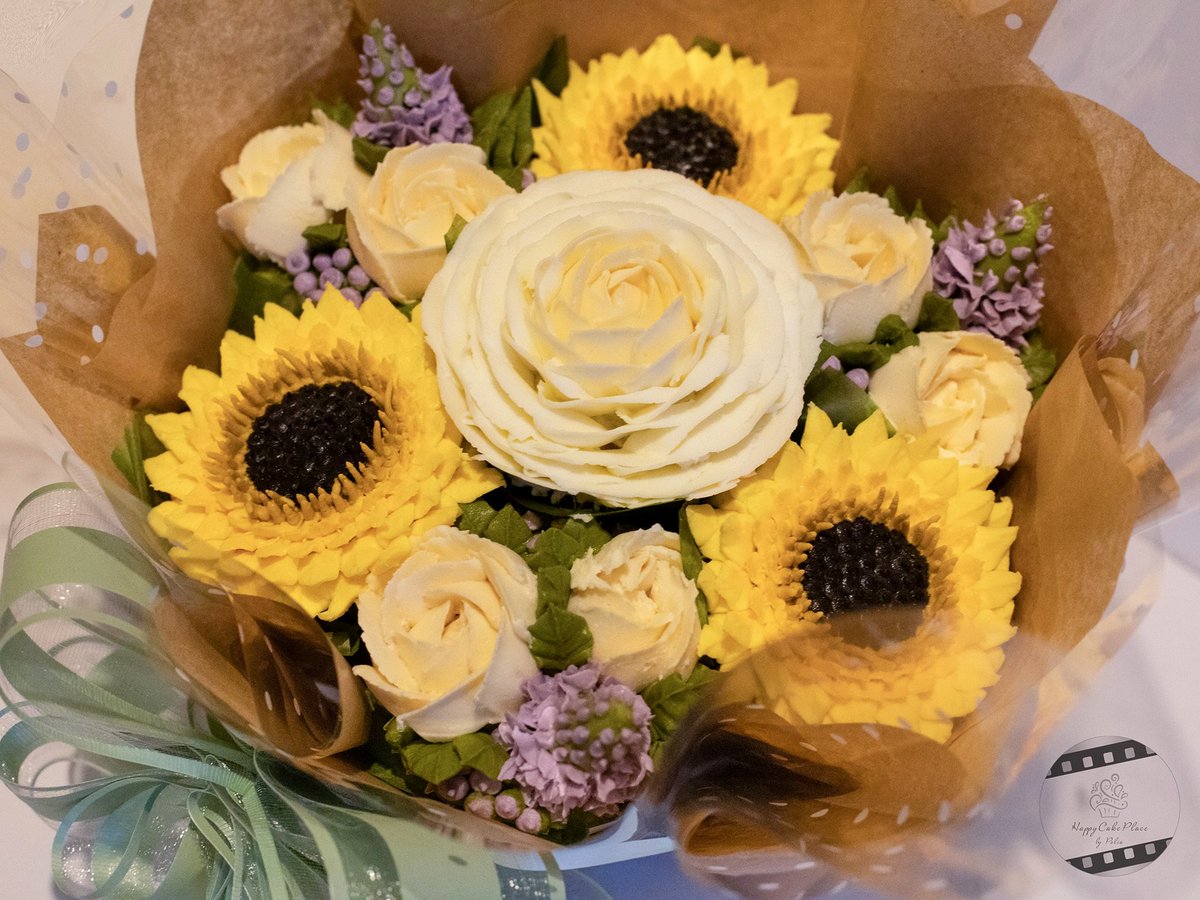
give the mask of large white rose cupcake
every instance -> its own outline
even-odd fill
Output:
[[[494,466],[538,485],[594,498],[607,505],[633,507],[675,498],[705,497],[729,488],[772,456],[789,437],[802,411],[804,381],[818,354],[823,311],[815,290],[800,271],[789,239],[773,222],[741,203],[712,195],[694,183],[669,171],[644,170],[629,172],[586,171],[557,176],[496,202],[467,226],[425,295],[422,312],[427,339],[437,357],[440,391],[448,413],[469,442]]]

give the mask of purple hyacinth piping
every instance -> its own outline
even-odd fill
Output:
[[[392,29],[375,21],[363,39],[358,83],[366,93],[351,129],[352,134],[381,145],[394,147],[445,142],[471,142],[473,135],[470,119],[450,80],[451,68],[446,65],[429,74],[416,67],[413,56],[404,45],[398,45]]]
[[[305,251],[292,252],[285,260],[285,269],[293,278],[293,289],[302,296],[315,302],[319,300],[327,285],[332,285],[357,307],[372,293],[382,291],[356,262],[350,249],[343,247],[330,253],[324,252],[311,255]]]
[[[581,809],[602,816],[616,815],[621,805],[633,799],[653,766],[649,753],[651,712],[643,699],[620,681],[603,675],[593,663],[581,667],[571,666],[554,676],[540,675],[522,685],[528,701],[499,725],[494,735],[511,752],[500,773],[501,780],[515,780],[528,793],[533,805],[548,812],[552,821],[563,822],[572,810]]]
[[[951,227],[932,260],[933,290],[952,301],[964,329],[991,334],[1017,349],[1027,346],[1027,334],[1037,327],[1043,305],[1044,281],[1038,261],[1052,249],[1050,220],[1053,210],[1039,198],[1027,208],[1015,199],[1009,202],[1002,220],[987,210],[980,228],[967,221]]]

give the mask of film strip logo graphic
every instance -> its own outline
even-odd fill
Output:
[[[1139,866],[1154,861],[1172,841],[1171,837],[1134,846],[1121,848],[1073,858],[1065,860],[1072,866],[1082,871],[1092,874],[1099,874],[1133,866]]]
[[[1124,740],[1120,742],[1077,751],[1069,751],[1058,758],[1045,777],[1050,778],[1084,771],[1157,755],[1154,751],[1138,741]]]
[[[1139,741],[1116,736],[1092,739],[1076,745],[1058,757],[1045,776],[1041,797],[1041,817],[1046,837],[1065,862],[1081,872],[1096,875],[1125,875],[1139,870],[1159,858],[1172,841],[1178,823],[1179,807],[1178,787],[1166,763],[1151,748]]]

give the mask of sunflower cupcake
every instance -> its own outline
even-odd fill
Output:
[[[419,327],[381,295],[372,295],[358,309],[331,287],[316,304],[307,303],[299,317],[268,303],[252,338],[228,331],[221,344],[221,374],[191,366],[185,371],[180,396],[188,411],[146,417],[168,452],[146,461],[146,473],[154,487],[172,497],[150,511],[150,525],[172,544],[171,555],[188,575],[241,594],[287,595],[312,615],[332,620],[344,613],[363,590],[369,572],[391,573],[407,555],[414,538],[435,526],[453,523],[461,502],[471,501],[500,484],[499,475],[464,454],[460,438],[441,407],[432,361]]]
[[[1009,551],[1017,530],[1009,525],[1011,503],[986,489],[996,471],[940,458],[931,440],[888,436],[883,416],[875,414],[849,435],[816,407],[811,407],[801,445],[790,443],[765,467],[711,504],[688,507],[688,522],[706,561],[697,581],[709,603],[709,621],[702,633],[699,651],[729,667],[746,659],[743,671],[764,703],[787,720],[799,723],[871,722],[910,728],[940,741],[949,738],[953,719],[972,712],[999,675],[1004,643],[1015,631],[1010,622],[1021,576],[1009,570]]]
[[[797,83],[789,78],[770,86],[766,68],[745,57],[735,59],[726,45],[714,57],[698,46],[685,51],[672,35],[662,35],[643,53],[606,54],[583,69],[572,61],[568,83],[558,98],[534,81],[542,124],[532,131],[536,156],[530,166],[539,179],[579,169],[665,168],[692,178],[713,192],[739,200],[776,221],[799,211],[810,193],[833,187],[831,163],[839,143],[825,133],[831,122],[829,114],[793,114],[797,96]]]

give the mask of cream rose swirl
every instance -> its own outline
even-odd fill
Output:
[[[867,392],[897,430],[914,435],[930,431],[936,434],[941,455],[954,456],[965,464],[1001,468],[1012,467],[1019,459],[1024,426],[1032,405],[1028,374],[1016,353],[1002,341],[988,334],[964,331],[921,333],[918,345],[901,350],[873,374]]]
[[[500,544],[444,525],[428,531],[381,591],[375,585],[358,600],[359,623],[372,664],[354,667],[384,707],[427,740],[444,741],[503,719],[505,713],[515,711],[522,702],[521,684],[539,672],[529,650],[529,626],[536,616],[537,578],[517,554]]]
[[[494,204],[466,228],[424,297],[423,324],[438,361],[439,387],[448,412],[468,440],[491,464],[534,483],[629,508],[674,498],[708,496],[729,488],[776,452],[793,430],[802,408],[804,379],[816,358],[822,314],[815,290],[801,273],[786,235],[769,220],[737,201],[716,197],[683,177],[654,169],[629,172],[580,172],[557,176]]]
[[[259,133],[244,145],[237,163],[223,169],[220,177],[234,199],[217,209],[218,224],[231,233],[252,253],[282,264],[289,254],[305,248],[304,229],[329,221],[331,211],[345,208],[347,190],[367,180],[364,174],[358,171],[353,159],[350,133],[318,110],[313,112],[315,122],[297,126],[281,126]]]
[[[931,263],[934,243],[929,227],[919,219],[907,220],[893,211],[885,198],[865,192],[845,193],[835,197],[830,190],[813,193],[800,215],[784,219],[783,226],[794,239],[800,267],[813,282],[825,309],[824,336],[833,343],[872,340],[879,321],[888,315],[899,315],[910,327],[916,323],[925,293],[932,288]]]
[[[478,146],[458,143],[399,146],[388,152],[370,179],[364,181],[348,195],[347,229],[350,245],[364,270],[393,298],[413,299],[420,296],[446,257],[445,235],[457,216],[469,221],[498,197],[514,193],[512,189],[486,166],[486,156]]]
[[[622,533],[599,549],[575,561],[571,570],[571,593],[567,609],[584,617],[594,638],[592,659],[603,671],[637,691],[673,673],[688,677],[695,666],[701,626],[696,608],[697,585],[683,573],[678,536],[656,524],[649,529]]]

